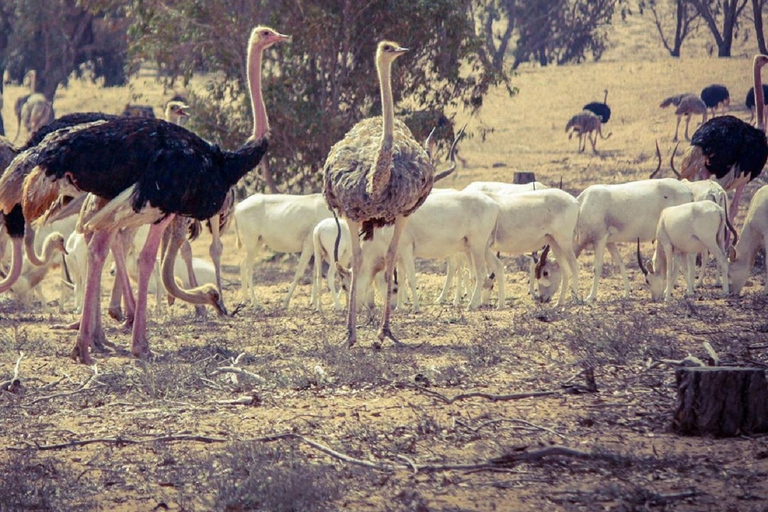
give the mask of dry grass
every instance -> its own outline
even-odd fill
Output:
[[[194,323],[190,306],[176,303],[168,315],[150,319],[149,333],[156,360],[137,362],[127,354],[96,355],[97,369],[76,365],[67,359],[75,334],[48,327],[76,317],[40,307],[23,308],[7,296],[0,303],[0,381],[11,377],[21,350],[20,390],[0,393],[0,440],[9,450],[0,451],[0,510],[407,510],[411,511],[522,510],[763,510],[768,491],[768,448],[764,437],[719,440],[677,437],[668,431],[675,400],[673,369],[657,361],[703,355],[702,341],[709,341],[727,363],[768,364],[768,324],[764,317],[763,272],[756,272],[742,299],[724,299],[712,286],[666,304],[649,303],[629,247],[621,249],[630,272],[632,297],[625,301],[615,267],[608,263],[597,304],[537,305],[527,297],[526,273],[518,258],[507,258],[508,308],[473,311],[431,304],[442,284],[442,265],[425,262],[420,268],[423,312],[396,311],[392,324],[409,348],[372,350],[378,311],[361,314],[360,347],[341,349],[345,318],[327,306],[320,314],[309,309],[309,284],[302,282],[289,311],[278,307],[293,273],[292,260],[263,258],[256,285],[263,307],[243,309],[236,317]],[[486,141],[468,139],[461,147],[469,165],[442,185],[460,187],[474,180],[510,180],[514,169],[533,170],[538,179],[576,193],[592,183],[642,179],[654,169],[654,140],[670,152],[674,115],[657,107],[662,97],[718,82],[729,86],[736,105],[749,86],[749,58],[743,55],[729,60],[710,59],[700,41],[694,56],[676,61],[666,58],[650,34],[648,19],[617,27],[622,42],[601,63],[548,69],[526,68],[514,79],[521,92],[515,99],[492,93],[479,120],[495,128]],[[119,111],[127,100],[160,106],[166,97],[150,76],[142,76],[128,89],[102,90],[77,82],[56,98],[57,113],[84,110]],[[607,87],[613,115],[606,128],[614,136],[598,143],[599,155],[578,154],[563,132],[566,120],[586,102],[600,97]],[[477,471],[409,471],[410,464],[480,463],[504,454],[535,450],[554,443],[601,455],[598,461],[560,457]],[[362,461],[403,465],[403,471],[383,472],[346,463],[296,441],[261,442],[261,437],[287,432],[300,434]],[[224,237],[227,303],[238,301],[238,255],[231,232]],[[554,395],[494,402],[477,396],[448,403],[444,399],[470,392],[503,395],[534,391],[557,391]],[[592,278],[590,251],[580,257],[583,292]],[[130,338],[107,320],[107,336],[124,348]],[[594,368],[597,393],[584,392],[583,368]],[[6,126],[13,126],[8,108],[22,91],[10,86],[5,99]],[[208,255],[205,237],[193,247],[198,255]],[[52,445],[86,440],[94,442],[52,449]]]

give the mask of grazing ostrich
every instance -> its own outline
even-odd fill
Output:
[[[603,136],[601,130],[601,118],[589,110],[583,110],[571,118],[566,125],[565,132],[569,134],[569,141],[574,133],[578,133],[579,143],[579,152],[585,151],[586,142],[585,138],[591,142],[593,153],[597,154],[596,145],[598,135],[603,139],[607,139],[613,134],[609,133],[607,136]]]
[[[426,151],[414,140],[410,131],[404,123],[395,119],[391,81],[392,62],[409,50],[389,41],[382,41],[377,45],[376,62],[380,85],[383,116],[365,119],[356,124],[343,138],[332,147],[324,166],[324,193],[329,207],[344,217],[352,235],[352,276],[350,296],[348,301],[347,346],[351,348],[356,342],[356,307],[360,273],[362,266],[362,252],[358,232],[366,240],[373,239],[375,228],[394,224],[394,232],[385,259],[385,271],[387,291],[380,329],[378,335],[380,342],[387,336],[400,346],[400,342],[391,332],[389,323],[393,282],[393,274],[400,236],[410,214],[417,210],[428,196],[433,184],[434,168]]]
[[[717,181],[727,190],[734,189],[734,196],[730,206],[729,219],[735,219],[738,212],[738,206],[744,187],[761,173],[768,157],[768,143],[766,139],[764,118],[761,114],[757,116],[757,128],[733,116],[727,115],[711,119],[696,130],[689,146],[685,153],[680,174],[682,178],[691,180],[706,179],[714,175]],[[753,64],[754,85],[757,112],[763,112],[765,102],[761,77],[761,70],[768,60],[767,55],[756,55]]]
[[[266,27],[257,27],[252,31],[248,46],[247,73],[254,120],[253,135],[236,151],[225,151],[179,126],[157,119],[121,117],[68,132],[57,132],[33,149],[19,165],[32,170],[24,182],[23,208],[28,219],[38,218],[56,197],[72,189],[97,197],[93,216],[84,220],[83,230],[92,234],[88,246],[88,265],[83,310],[73,357],[84,363],[93,363],[89,348],[97,341],[101,271],[113,233],[120,229],[151,224],[147,240],[139,256],[139,282],[132,336],[132,353],[138,357],[150,356],[146,332],[146,305],[148,284],[163,232],[176,215],[205,220],[219,212],[231,187],[258,164],[267,149],[269,134],[269,125],[262,95],[260,73],[263,53],[266,48],[290,38]]]
[[[607,103],[607,99],[608,91],[606,88],[604,91],[604,98],[603,102],[591,102],[583,106],[583,110],[587,110],[592,112],[600,118],[601,123],[605,124],[609,121],[611,114],[611,110]]]
[[[690,93],[682,93],[684,94],[675,95],[667,98],[660,103],[660,108],[665,108],[670,105],[676,106],[675,114],[677,118],[675,133],[673,141],[678,141],[678,134],[681,119],[684,115],[686,119],[685,132],[685,136],[686,140],[690,140],[688,133],[690,120],[693,115],[702,115],[702,125],[707,119],[707,108],[705,103],[697,95]]]
[[[30,94],[20,97],[17,101],[14,109],[17,117],[17,130],[14,142],[19,138],[21,124],[23,123],[28,134],[32,134],[43,126],[53,121],[55,116],[52,105],[43,94],[35,92],[36,86],[36,72],[32,70],[28,73],[29,79]]]
[[[728,90],[725,86],[717,84],[713,84],[702,89],[700,96],[708,109],[710,109],[712,117],[715,117],[718,109],[723,108],[723,114],[730,103],[730,95]]]
[[[755,98],[754,87],[751,87],[748,92],[745,99],[745,106],[749,109],[751,113],[749,121],[751,123],[755,118]],[[762,85],[763,90],[763,94],[764,98],[768,96],[768,85]],[[765,109],[763,113],[764,117],[768,114]]]

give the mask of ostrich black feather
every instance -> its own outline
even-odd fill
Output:
[[[611,114],[611,109],[607,104],[600,102],[591,102],[583,106],[583,110],[588,110],[592,112],[600,118],[603,124],[608,122],[610,118]]]
[[[755,107],[755,94],[754,87],[751,87],[746,95],[745,104],[747,108],[752,109]],[[765,98],[768,98],[768,85],[763,84],[762,87],[763,93]]]
[[[730,99],[730,95],[728,90],[724,85],[714,84],[704,88],[701,92],[700,96],[702,100],[708,108],[715,108],[724,102]]]
[[[133,185],[137,185],[131,204],[136,212],[140,210],[148,203],[166,213],[173,213],[204,220],[214,215],[220,210],[229,190],[243,176],[257,165],[267,149],[267,138],[251,139],[234,152],[225,151],[182,127],[159,119],[132,117],[116,117],[103,123],[78,130],[60,132],[31,150],[25,166],[40,166],[48,177],[57,180],[68,178],[76,188],[110,200]]]
[[[81,124],[114,119],[118,116],[97,112],[89,112],[87,113],[74,113],[65,115],[45,125],[33,133],[28,140],[25,145],[20,148],[22,151],[28,149],[41,143],[44,138],[49,134],[60,129],[69,128]]]
[[[9,213],[4,215],[6,229],[10,237],[15,238],[21,238],[24,236],[25,222],[22,211],[21,205],[17,204]],[[0,217],[2,217],[3,213],[0,213]]]
[[[709,172],[720,178],[724,177],[737,165],[740,172],[750,174],[750,181],[760,174],[768,158],[768,143],[764,132],[733,116],[726,115],[714,118],[708,121],[696,130],[691,140],[691,144],[700,148],[707,159],[706,167]]]

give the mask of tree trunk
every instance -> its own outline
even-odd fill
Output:
[[[762,8],[765,0],[752,0],[753,14],[755,30],[759,53],[764,54],[768,54],[768,48],[766,48],[765,36],[763,31]]]
[[[530,183],[535,181],[535,172],[529,172],[517,171],[514,173],[513,182],[515,184],[525,184]]]
[[[751,368],[723,367],[687,367],[676,370],[677,391],[677,407],[672,426],[675,432],[685,435],[709,435],[719,437],[726,437],[763,432],[768,432],[768,389],[764,370]]]

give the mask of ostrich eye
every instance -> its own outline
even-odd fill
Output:
[[[270,31],[266,30],[264,31],[263,31],[262,35],[264,36],[268,36],[270,35]]]
[[[543,271],[543,276],[546,277],[548,277],[548,273],[546,270],[544,273]]]

